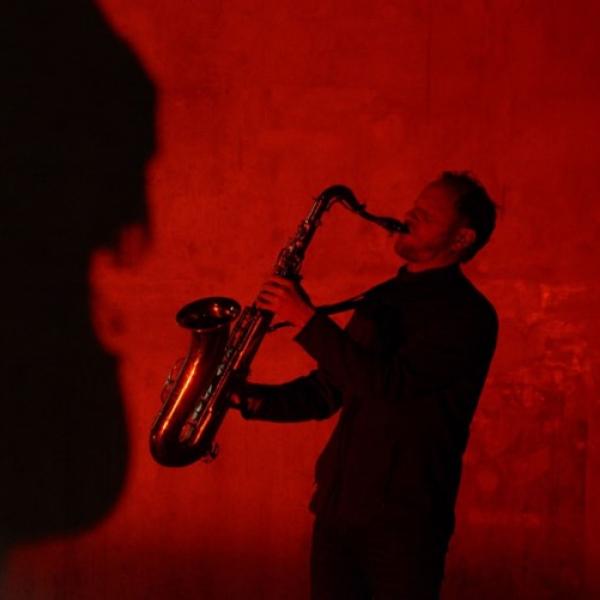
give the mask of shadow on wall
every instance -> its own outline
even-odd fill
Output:
[[[2,263],[1,324],[2,414],[0,418],[1,520],[2,554],[17,542],[76,532],[94,525],[111,511],[123,486],[128,460],[128,442],[117,374],[117,360],[100,347],[90,320],[89,258],[98,247],[116,247],[120,230],[130,225],[148,226],[143,173],[154,146],[153,116],[154,93],[152,84],[128,46],[113,32],[91,1],[69,0],[58,5],[48,0],[34,4],[12,1],[0,7],[0,29],[3,42],[0,157],[2,187],[0,237]]]

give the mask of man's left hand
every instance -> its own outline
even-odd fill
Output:
[[[286,321],[301,329],[310,319],[314,315],[315,310],[308,296],[301,286],[297,282],[278,276],[273,276],[263,284],[255,304],[259,308],[271,311],[276,314],[279,319]]]

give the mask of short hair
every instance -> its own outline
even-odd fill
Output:
[[[455,207],[459,216],[465,219],[467,226],[475,231],[476,237],[472,244],[464,249],[460,257],[460,262],[466,262],[474,257],[481,248],[487,244],[495,227],[498,208],[482,184],[468,171],[444,171],[433,183],[445,187],[455,194]]]

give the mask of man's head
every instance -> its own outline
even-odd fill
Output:
[[[497,207],[481,184],[467,172],[452,172],[446,171],[424,188],[417,198],[413,207],[407,212],[405,219],[410,229],[409,233],[397,236],[395,246],[396,253],[410,263],[428,268],[456,262],[467,262],[488,242],[495,225]]]

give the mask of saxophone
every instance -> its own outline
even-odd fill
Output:
[[[153,458],[163,466],[186,466],[200,459],[209,462],[217,456],[218,448],[214,440],[229,407],[229,398],[236,385],[245,379],[252,361],[265,335],[281,325],[271,326],[273,312],[256,308],[254,303],[241,311],[239,304],[230,298],[215,296],[197,300],[184,306],[176,315],[177,323],[191,332],[191,343],[186,357],[174,364],[161,393],[163,403],[151,429],[150,448]],[[392,218],[376,216],[366,211],[365,204],[360,204],[348,186],[335,185],[325,189],[315,200],[309,214],[300,224],[295,235],[279,253],[273,271],[274,275],[299,281],[304,256],[324,213],[336,202],[340,202],[351,211],[393,233],[405,233],[409,230],[404,223]],[[332,307],[338,305],[330,305],[327,312],[333,312]],[[349,300],[338,304],[346,306]]]

